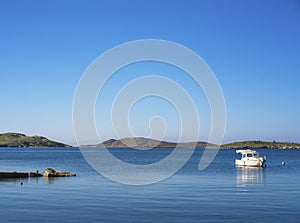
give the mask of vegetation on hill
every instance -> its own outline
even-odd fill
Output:
[[[247,148],[252,149],[250,148],[257,149],[261,148],[278,149],[300,149],[300,144],[297,143],[281,142],[272,141],[274,142],[255,141],[244,141],[242,142],[235,142],[227,144],[221,146],[221,148]]]
[[[70,146],[65,144],[53,141],[41,136],[27,136],[23,134],[15,133],[3,133],[5,134],[0,134],[0,147],[70,147]]]
[[[184,142],[178,143],[172,142],[160,141],[152,139],[140,137],[135,137],[137,138],[125,138],[117,140],[116,139],[112,139],[105,141],[102,143],[96,145],[88,146],[89,147],[100,147],[119,148],[123,148],[127,147],[134,148],[173,148],[177,147],[182,148],[203,147],[202,148],[207,146],[211,147],[215,147],[215,145],[206,143],[207,142]]]
[[[126,138],[118,140],[114,139],[107,140],[102,143],[95,145],[87,146],[90,147],[98,147],[119,148],[129,147],[134,148],[173,148],[177,147],[182,148],[190,148],[194,147],[203,148],[208,147],[212,148],[216,147],[216,145],[205,143],[207,142],[189,142],[179,143],[162,141],[146,138],[136,137],[138,138]],[[228,148],[239,149],[237,148],[252,149],[266,148],[273,149],[300,149],[300,144],[294,143],[283,142],[279,142],[273,141],[274,142],[254,141],[244,141],[242,142],[235,142],[227,144],[222,145],[221,148]]]
[[[132,148],[173,148],[177,147],[182,148],[191,148],[195,147],[202,148],[208,147],[213,148],[217,146],[206,142],[184,142],[178,143],[174,142],[160,141],[147,138],[137,137],[135,138],[126,138],[117,140],[113,139],[108,140],[96,145],[88,145],[82,147],[98,147],[119,148],[131,147]],[[27,136],[23,134],[17,133],[5,133],[0,135],[0,147],[71,147],[71,146],[61,143],[53,141],[41,136]],[[279,142],[273,141],[274,142],[254,141],[243,141],[241,142],[235,142],[227,144],[222,145],[221,148],[246,149],[258,149],[262,148],[277,149],[300,149],[300,143]]]

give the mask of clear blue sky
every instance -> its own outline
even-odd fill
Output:
[[[227,128],[224,141],[256,139],[300,142],[300,15],[300,2],[295,0],[274,0],[224,1],[220,0],[194,1],[157,1],[153,0],[135,1],[96,1],[38,0],[32,1],[0,0],[0,76],[1,84],[0,132],[21,132],[30,135],[43,135],[49,138],[71,144],[75,143],[72,125],[72,106],[74,93],[79,79],[89,64],[98,56],[111,48],[128,41],[153,38],[173,41],[184,45],[198,53],[208,64],[214,72],[223,90],[227,107]],[[157,112],[162,116],[170,107],[145,114],[147,99],[136,106],[132,120],[136,133],[145,136],[145,125],[138,125]],[[201,99],[197,103],[203,115],[203,140],[209,132],[206,116],[209,112],[206,101]],[[115,78],[107,88],[107,98],[125,80],[131,80],[123,75],[121,79]],[[196,99],[197,95],[189,81],[179,77],[178,81],[189,88],[190,95]],[[178,72],[169,67],[165,69],[156,64],[150,74],[162,72]],[[97,106],[98,112],[98,125],[105,130],[106,122],[101,126],[103,116],[101,106]],[[145,67],[140,71],[138,66],[122,73],[136,75],[146,71]],[[171,140],[175,138],[176,132],[171,129],[166,138]],[[156,98],[151,103],[167,106]],[[105,137],[114,137],[108,128]],[[174,124],[173,129],[179,127]]]

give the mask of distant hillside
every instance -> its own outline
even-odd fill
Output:
[[[255,141],[244,141],[242,142],[235,142],[227,144],[222,145],[221,148],[247,148],[252,149],[250,148],[257,149],[263,148],[276,149],[300,149],[300,144],[297,143],[281,142],[272,141],[274,142]]]
[[[160,141],[152,139],[146,138],[138,137],[136,138],[124,138],[119,140],[113,139],[108,140],[96,145],[92,145],[82,146],[85,147],[105,147],[103,146],[110,148],[123,148],[127,147],[134,148],[175,148],[176,146],[182,148],[190,148],[194,147],[195,143],[191,142],[178,143],[172,142]],[[207,142],[196,142],[196,147],[202,147],[202,148],[207,146],[212,147],[216,147],[216,145],[205,143]]]
[[[173,142],[161,141],[147,138],[138,137],[134,138],[124,138],[119,140],[113,139],[108,140],[96,145],[84,145],[80,147],[96,147],[119,148],[124,148],[128,147],[133,148],[175,148],[176,146],[180,148],[190,148],[194,147],[195,143],[196,143],[196,147],[201,148],[209,147],[210,148],[214,148],[218,146],[204,142],[199,141],[194,143],[192,142],[177,143]],[[249,141],[244,141],[242,142],[235,142],[227,144],[221,145],[220,149],[221,148],[226,148],[239,149],[237,148],[252,149],[268,148],[271,149],[300,149],[300,144],[297,143],[279,142]]]
[[[53,141],[41,136],[27,136],[23,134],[15,133],[3,133],[5,134],[0,134],[0,147],[69,147],[71,146]]]

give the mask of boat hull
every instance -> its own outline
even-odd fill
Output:
[[[266,165],[265,166],[265,161],[257,160],[236,160],[235,163],[236,166],[242,166],[257,167],[265,167]]]

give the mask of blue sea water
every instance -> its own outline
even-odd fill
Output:
[[[0,180],[0,222],[6,223],[13,222],[106,222],[124,222],[128,223],[141,222],[300,222],[300,178],[300,150],[273,150],[263,149],[259,150],[260,154],[267,156],[267,168],[236,168],[233,161],[238,157],[233,149],[220,150],[211,165],[203,171],[198,171],[198,164],[204,149],[197,149],[187,164],[172,177],[159,183],[143,186],[132,186],[115,183],[103,177],[90,167],[83,157],[79,149],[47,149],[43,148],[35,149],[0,148],[0,171],[42,171],[48,167],[76,173],[77,177],[55,178],[39,178]],[[146,153],[129,149],[110,149],[116,157],[130,163],[146,164],[155,162],[161,158],[165,157],[173,150],[164,148],[151,150]],[[285,166],[280,165],[282,161],[286,162]],[[23,186],[19,185],[22,180]]]

